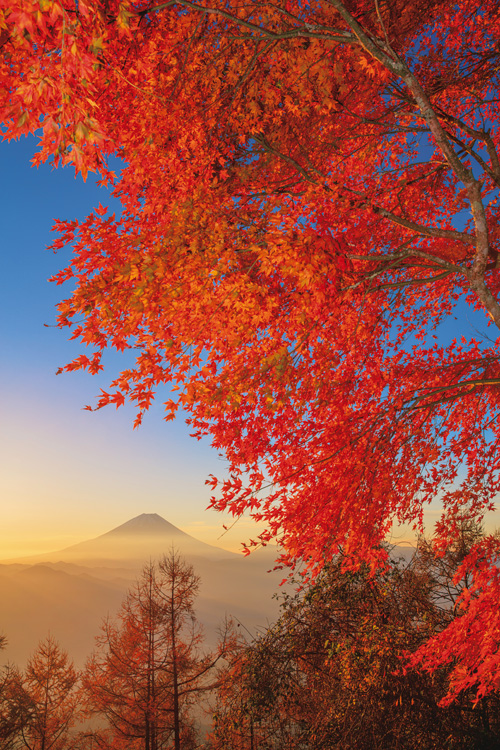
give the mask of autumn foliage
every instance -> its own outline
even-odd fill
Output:
[[[101,635],[96,638],[96,650],[88,661],[82,677],[82,682],[88,715],[106,718],[108,730],[95,733],[94,737],[104,748],[150,750],[169,748],[173,750],[189,750],[197,745],[192,709],[197,705],[199,716],[204,695],[215,686],[214,668],[229,647],[229,630],[225,630],[217,649],[210,653],[202,651],[202,630],[196,619],[193,608],[200,582],[193,569],[177,552],[173,551],[158,562],[146,565],[135,587],[129,591],[115,620],[109,619],[103,623]]]
[[[105,347],[138,351],[135,366],[117,375],[97,405],[135,403],[138,423],[158,392],[165,403],[167,421],[184,409],[196,437],[207,435],[229,461],[229,476],[211,480],[214,507],[239,515],[248,510],[267,527],[259,543],[278,537],[287,560],[302,559],[316,572],[341,549],[348,560],[363,558],[374,568],[384,555],[379,544],[395,521],[421,525],[425,505],[438,497],[445,510],[438,524],[438,552],[445,553],[464,518],[479,519],[492,506],[499,489],[497,329],[500,325],[498,254],[500,165],[498,122],[500,9],[496,0],[410,0],[337,0],[258,2],[115,0],[0,0],[2,119],[8,139],[36,131],[42,136],[35,163],[73,164],[83,175],[95,169],[123,203],[120,217],[100,206],[84,221],[58,222],[54,249],[72,248],[71,260],[55,281],[71,280],[75,290],[59,307],[59,325],[91,349],[63,369],[98,372]],[[422,656],[430,670],[456,658],[453,692],[476,685],[480,695],[498,687],[500,627],[497,612],[500,584],[495,566],[499,543],[493,537],[479,542],[462,565],[473,577],[452,632]],[[485,313],[478,333],[462,325],[470,311]],[[458,339],[442,334],[452,316],[459,320]],[[107,167],[112,155],[123,160],[119,177]]]
[[[220,625],[218,644],[210,650],[205,649],[203,633],[193,607],[201,582],[191,566],[173,549],[157,562],[150,561],[126,596],[115,618],[108,614],[95,641],[95,649],[82,670],[77,672],[67,654],[50,635],[40,642],[24,670],[10,664],[0,669],[0,750],[192,750],[198,747],[203,734],[198,725],[208,715],[210,706],[207,698],[219,684],[218,674],[234,646],[235,639],[229,619]],[[0,636],[0,652],[7,639]]]
[[[343,573],[341,556],[324,568],[311,585],[294,594],[283,594],[279,620],[241,646],[225,669],[214,712],[213,750],[272,750],[313,748],[317,750],[375,750],[417,748],[421,750],[464,750],[497,746],[500,729],[499,696],[493,693],[479,701],[472,710],[468,693],[462,693],[450,707],[440,705],[447,688],[450,667],[441,668],[432,674],[400,669],[402,654],[425,642],[431,634],[444,630],[456,618],[453,606],[463,587],[451,583],[462,554],[462,541],[468,546],[478,530],[468,525],[462,538],[440,559],[434,557],[432,544],[423,540],[410,561],[393,559],[373,576],[365,565],[355,572]]]
[[[71,742],[72,730],[81,718],[77,685],[78,675],[68,655],[59,645],[52,636],[49,635],[41,641],[28,661],[24,672],[9,664],[4,670],[0,680],[0,747],[4,750],[67,750]]]

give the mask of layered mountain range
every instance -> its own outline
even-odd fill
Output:
[[[213,643],[217,636],[217,629],[226,616],[231,616],[252,633],[276,617],[278,605],[273,595],[278,589],[283,573],[269,571],[273,566],[276,549],[258,550],[248,558],[204,543],[185,533],[155,513],[140,515],[100,536],[56,552],[0,563],[0,630],[7,638],[7,647],[0,657],[0,662],[10,661],[22,666],[39,641],[50,632],[80,666],[92,650],[95,638],[104,619],[115,615],[128,589],[133,586],[144,565],[175,549],[191,564],[201,579],[200,593],[195,606],[198,618],[204,626],[208,644]]]

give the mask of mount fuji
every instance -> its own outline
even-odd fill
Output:
[[[273,597],[283,577],[283,572],[269,572],[275,557],[270,549],[258,550],[248,557],[204,543],[179,529],[156,513],[144,513],[97,537],[52,553],[6,561],[0,563],[0,634],[7,636],[7,649],[1,653],[1,661],[10,661],[22,667],[41,639],[50,632],[80,667],[90,654],[103,620],[116,615],[128,589],[133,587],[144,565],[175,549],[190,563],[201,580],[199,596],[195,603],[195,611],[205,630],[208,644],[214,644],[218,628],[226,616],[233,617],[246,629],[252,632],[263,627],[276,618],[279,603]]]
[[[142,564],[151,558],[155,559],[175,548],[183,555],[193,558],[226,559],[239,558],[239,555],[200,541],[176,527],[156,513],[144,513],[97,537],[71,546],[59,551],[25,559],[34,562],[54,560],[92,565],[122,560],[130,562],[134,561]]]

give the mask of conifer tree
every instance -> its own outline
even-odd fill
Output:
[[[78,719],[78,696],[77,689],[78,675],[68,655],[58,644],[51,635],[41,641],[30,658],[24,671],[18,673],[13,689],[19,706],[28,706],[28,719],[21,728],[21,747],[27,750],[71,750],[71,731]]]
[[[101,636],[96,639],[97,649],[88,662],[82,679],[89,714],[104,717],[109,727],[101,734],[101,740],[109,742],[112,746],[134,748],[142,750],[188,750],[196,745],[195,723],[191,709],[213,685],[209,674],[226,649],[224,639],[216,653],[202,653],[202,631],[196,619],[193,607],[199,587],[199,580],[191,565],[187,564],[177,552],[173,551],[156,563],[150,562],[144,569],[135,587],[129,591],[115,620],[108,619],[103,625]]]

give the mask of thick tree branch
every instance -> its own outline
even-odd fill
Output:
[[[446,230],[432,230],[436,233],[432,235],[424,231],[427,236],[449,237],[475,245],[475,255],[471,269],[467,273],[470,286],[489,314],[491,318],[500,330],[500,305],[486,285],[484,278],[490,252],[488,229],[479,181],[475,179],[471,169],[464,165],[455,151],[446,132],[440,122],[438,115],[423,88],[407,64],[400,58],[395,59],[388,54],[386,43],[372,38],[348,11],[340,0],[328,0],[329,4],[336,9],[366,51],[396,76],[403,80],[414,99],[436,143],[458,180],[464,184],[470,202],[475,228],[475,240],[463,233]],[[382,209],[374,209],[385,217],[414,231],[418,231],[418,226]]]
[[[147,9],[141,11],[139,15],[146,15],[153,12],[157,12],[166,8],[178,5],[209,15],[215,15],[230,21],[241,27],[246,28],[258,35],[275,41],[298,38],[315,38],[343,43],[352,43],[354,39],[351,33],[325,27],[304,25],[300,27],[281,32],[276,32],[218,8],[208,7],[186,0],[170,0],[166,2],[151,6]]]
[[[431,227],[415,223],[397,215],[387,209],[374,205],[372,208],[373,212],[380,215],[394,223],[406,228],[421,235],[437,238],[441,238],[459,241],[470,245],[474,245],[474,238],[467,233]]]

